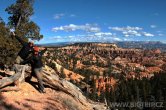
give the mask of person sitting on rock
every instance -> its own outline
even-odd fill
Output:
[[[44,93],[45,93],[44,88],[43,82],[42,79],[42,66],[43,68],[42,56],[45,52],[47,49],[46,47],[44,50],[40,51],[39,47],[35,46],[34,45],[33,51],[34,49],[33,54],[33,55],[21,63],[21,64],[25,64],[30,63],[31,64],[32,72],[33,73],[34,72],[36,77],[37,77],[38,82],[39,92]]]

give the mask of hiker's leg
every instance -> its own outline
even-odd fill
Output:
[[[32,78],[33,74],[32,76],[32,72],[25,80],[27,81],[25,82],[30,82]]]
[[[35,76],[34,73],[35,75],[34,70],[32,67],[29,67],[29,69],[31,72],[26,79],[27,82],[30,82],[33,76]]]
[[[42,68],[37,68],[35,69],[34,70],[34,71],[36,75],[38,82],[39,86],[39,90],[42,90],[39,92],[44,92],[44,87],[42,79]]]

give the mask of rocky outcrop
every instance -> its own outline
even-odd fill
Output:
[[[43,72],[43,78],[44,84],[51,88],[52,88],[52,89],[57,91],[57,90],[62,92],[73,98],[73,101],[74,99],[76,103],[77,102],[81,107],[82,105],[83,110],[94,110],[92,109],[99,110],[104,110],[106,109],[105,105],[101,103],[97,103],[90,100],[85,97],[79,88],[66,80],[59,77],[57,73],[51,68],[47,66],[45,66]],[[15,80],[9,80],[9,81],[13,81],[9,83],[4,83],[6,84],[5,87],[9,84],[11,84],[11,83],[16,81],[20,77],[20,73],[18,74],[13,75],[10,77],[6,77],[8,78],[6,79],[10,79],[14,77],[14,79]],[[4,79],[1,79],[0,82],[5,82]],[[16,79],[15,77],[16,75],[17,77]],[[8,80],[5,80],[7,81],[8,81]],[[3,85],[2,83],[1,85]]]

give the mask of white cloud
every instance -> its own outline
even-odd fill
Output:
[[[134,31],[142,30],[142,28],[138,27],[134,27],[128,26],[126,27],[107,27],[110,29],[116,31],[133,31],[136,30]]]
[[[122,32],[125,37],[134,36],[140,36],[142,35],[138,32],[134,30],[127,30],[129,31],[124,31]]]
[[[117,37],[114,38],[111,38],[115,41],[121,41],[123,40]]]
[[[84,42],[101,42],[116,41],[121,41],[123,40],[113,34],[109,32],[97,32],[95,33],[90,33],[78,35],[61,36],[55,36],[50,39],[53,39],[59,42],[66,41],[77,42],[81,42],[79,41]]]
[[[156,28],[158,26],[154,25],[150,25],[151,28]]]
[[[135,37],[142,37],[140,36],[147,37],[153,37],[154,35],[154,34],[147,32],[143,31],[143,28],[137,27],[133,27],[129,26],[125,27],[109,27],[109,29],[120,32],[121,33],[120,35],[125,37],[123,38],[118,37],[119,33],[114,32],[114,33],[107,31],[109,32],[101,32],[101,31],[100,27],[96,24],[87,24],[89,23],[82,25],[71,24],[57,27],[52,28],[52,30],[56,32],[59,31],[64,31],[68,32],[71,31],[75,31],[79,30],[88,32],[82,35],[76,35],[62,36],[58,36],[53,39],[56,39],[58,41],[71,41],[71,42],[75,41],[80,42],[78,41],[85,42],[94,42],[92,41],[100,42],[117,41],[125,41],[132,40],[134,36]]]
[[[98,32],[100,33],[96,33],[93,35],[98,36],[111,36],[113,34],[109,32]]]
[[[131,35],[126,34],[123,36],[128,37]]]
[[[125,37],[139,37],[143,36],[148,37],[153,37],[154,35],[150,33],[146,32],[143,32],[143,28],[139,27],[134,27],[129,26],[125,27],[109,27],[109,29],[116,31],[120,31],[123,35]],[[157,26],[153,25],[152,25],[153,28]]]
[[[153,37],[154,35],[150,33],[144,32],[143,31],[143,35],[147,37]]]
[[[70,24],[68,25],[57,27],[52,28],[52,29],[54,32],[61,31],[67,31],[65,32],[80,30],[88,32],[100,32],[100,28],[98,26],[94,26],[90,24],[80,25]]]
[[[59,14],[54,15],[54,19],[58,20],[59,19],[60,19],[64,16],[66,15],[63,13],[61,13]]]
[[[123,33],[122,34],[126,37],[135,36],[141,36],[141,35],[138,31],[144,30],[143,29],[139,27],[134,27],[128,26],[126,27],[110,27],[108,28],[115,31],[119,31]]]
[[[69,14],[61,13],[57,13],[59,14],[55,14],[53,18],[57,20],[59,19],[66,18],[64,17],[68,18],[71,17],[69,18],[73,18],[77,16],[74,14]]]

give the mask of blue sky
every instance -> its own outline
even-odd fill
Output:
[[[30,19],[34,21],[40,26],[41,30],[41,34],[45,37],[37,43],[43,43],[66,42],[88,42],[95,41],[99,42],[120,41],[166,41],[166,0],[35,0],[34,9],[35,14]],[[8,14],[4,11],[6,7],[15,2],[15,0],[1,0],[0,7],[0,15],[7,23]]]

